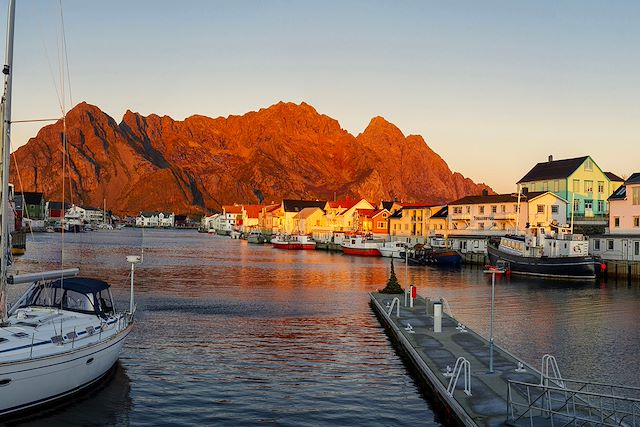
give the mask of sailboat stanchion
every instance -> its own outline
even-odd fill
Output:
[[[491,304],[490,327],[489,350],[489,373],[494,373],[493,364],[493,354],[494,346],[493,333],[494,311],[495,282],[496,271],[495,270],[491,272],[492,276],[491,299]]]
[[[134,313],[135,308],[134,295],[134,278],[135,264],[141,263],[141,257],[136,255],[127,256],[127,262],[131,263],[130,291],[130,303],[129,314],[132,320]]]

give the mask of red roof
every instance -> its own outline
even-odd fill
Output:
[[[389,214],[391,213],[386,209],[378,209],[374,211],[371,217],[374,218],[384,212],[387,212]]]
[[[257,219],[259,214],[265,206],[263,205],[243,205],[244,208],[246,212],[247,218],[250,218]]]
[[[360,200],[351,199],[347,199],[335,201],[329,201],[329,207],[334,209],[337,208],[349,209],[358,203]]]
[[[242,212],[242,206],[240,205],[227,205],[223,206],[223,211],[227,214],[241,214]]]

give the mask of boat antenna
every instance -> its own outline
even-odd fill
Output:
[[[5,324],[8,318],[8,308],[6,295],[9,246],[8,223],[9,210],[8,204],[10,142],[11,106],[12,76],[13,51],[15,10],[15,0],[10,0],[8,7],[8,19],[5,58],[5,64],[3,68],[4,84],[4,93],[2,99],[2,136],[1,140],[2,148],[2,181],[0,209],[1,218],[0,226],[0,324]]]

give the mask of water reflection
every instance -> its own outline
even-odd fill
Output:
[[[440,424],[392,348],[369,307],[366,293],[383,287],[389,275],[389,259],[352,257],[318,251],[281,251],[240,241],[186,231],[127,230],[73,235],[65,244],[63,258],[67,264],[79,264],[83,274],[108,279],[121,307],[128,302],[128,267],[124,256],[145,250],[145,262],[137,268],[138,322],[125,346],[121,362],[131,380],[129,404],[122,404],[122,418],[106,418],[96,424],[242,424],[271,423],[295,425],[396,425]],[[554,353],[565,376],[640,385],[640,372],[633,368],[640,336],[640,292],[637,285],[606,283],[577,283],[547,282],[514,276],[496,280],[495,342],[537,366],[543,353]],[[397,279],[415,284],[421,295],[448,300],[456,317],[485,336],[488,332],[491,280],[478,268],[441,269],[408,266],[395,262]],[[57,265],[55,235],[43,234],[28,242],[28,254],[15,263],[24,272],[36,270],[38,265]],[[85,409],[80,402],[64,412],[70,423]]]

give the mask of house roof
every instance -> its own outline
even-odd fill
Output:
[[[640,184],[640,172],[634,173],[625,181],[623,185],[618,188],[607,200],[623,200],[627,197],[626,185],[633,185]]]
[[[259,214],[265,206],[263,205],[243,205],[247,215],[247,218],[257,219],[258,218]]]
[[[327,202],[330,208],[334,209],[338,208],[349,209],[358,203],[361,199],[359,200],[347,198],[348,199],[333,201],[329,201]]]
[[[615,191],[614,192],[607,200],[624,200],[626,197],[626,185],[622,185]]]
[[[611,172],[604,172],[604,174],[608,177],[610,181],[619,182],[621,182],[625,180],[621,178],[615,174]]]
[[[455,205],[483,204],[494,203],[517,202],[518,198],[517,194],[496,194],[494,195],[466,196],[460,199],[450,202],[448,206]],[[522,200],[526,201],[528,199],[524,194],[521,198],[521,202]],[[531,192],[530,194],[543,194],[540,192]]]
[[[43,193],[41,192],[17,192],[14,194],[23,196],[23,197],[25,204],[36,205],[36,204],[40,204],[43,199]]]
[[[381,204],[382,208],[388,210],[386,211],[390,211],[392,209],[393,205],[396,202],[392,201],[381,201]]]
[[[438,204],[426,203],[403,203],[401,204],[403,208],[427,208],[436,206],[440,206]]]
[[[640,184],[640,172],[635,172],[637,173],[634,173],[626,180],[624,184],[626,185],[635,184]]]
[[[283,210],[286,212],[298,212],[305,208],[311,207],[315,207],[323,209],[327,203],[326,201],[318,201],[300,200],[285,199],[283,202]]]
[[[570,176],[589,156],[585,156],[576,158],[542,162],[537,164],[521,179],[517,182],[519,183],[551,179],[566,178]]]
[[[303,208],[298,214],[293,217],[296,219],[306,219],[308,218],[318,211],[322,212],[324,211],[320,208],[316,207],[310,207],[306,208]]]
[[[431,218],[446,218],[448,215],[448,206],[444,206],[433,215],[432,214]]]
[[[223,212],[226,214],[241,214],[242,212],[242,206],[240,205],[223,205]]]
[[[385,208],[381,209],[378,209],[374,211],[371,217],[374,218],[379,215],[385,212],[388,214],[390,214],[389,210]]]

